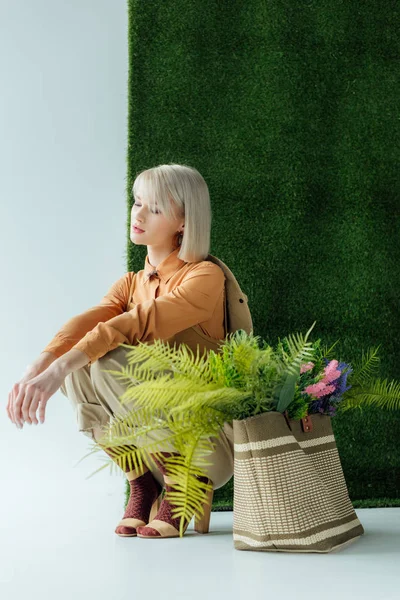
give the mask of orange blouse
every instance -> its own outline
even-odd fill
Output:
[[[205,335],[221,341],[225,334],[224,324],[225,274],[219,266],[210,261],[186,262],[178,258],[179,246],[167,256],[156,268],[151,265],[147,254],[144,269],[137,272],[128,272],[114,283],[99,304],[72,318],[64,324],[52,340],[42,351],[52,352],[58,358],[73,348],[84,352],[89,358],[91,364],[121,344],[134,345],[137,341],[150,342],[156,339],[164,340],[197,324]]]

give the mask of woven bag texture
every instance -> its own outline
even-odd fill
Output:
[[[325,553],[340,549],[358,539],[364,531],[350,500],[331,424],[331,416],[319,414],[308,415],[305,419],[294,420],[279,412],[271,411],[244,420],[233,420],[234,444],[234,481],[233,530],[234,548],[239,550]]]

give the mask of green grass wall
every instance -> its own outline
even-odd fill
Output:
[[[141,170],[163,163],[176,162],[194,166],[202,173],[209,187],[213,212],[211,251],[231,268],[249,299],[255,332],[272,344],[288,333],[306,332],[316,319],[311,339],[330,345],[339,339],[336,358],[350,362],[360,360],[362,351],[381,344],[379,378],[400,379],[400,314],[399,83],[399,6],[395,2],[366,0],[289,2],[285,1],[140,1],[129,0],[129,43],[127,179],[127,269],[142,270],[147,248],[132,244],[129,232],[133,180]],[[350,495],[355,506],[400,505],[400,410],[384,411],[370,408],[331,419]],[[233,479],[214,494],[214,510],[233,509]]]

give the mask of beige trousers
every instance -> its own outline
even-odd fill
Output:
[[[100,427],[109,423],[111,418],[116,414],[123,415],[134,410],[134,400],[122,405],[119,400],[131,383],[116,378],[114,374],[104,372],[104,370],[121,371],[121,367],[129,365],[126,356],[129,349],[119,346],[96,361],[91,366],[87,365],[67,375],[61,387],[61,391],[70,401],[76,414],[77,429],[96,442],[100,435]],[[210,439],[217,442],[214,451],[205,458],[213,465],[204,467],[204,470],[213,483],[213,488],[218,489],[227,483],[233,475],[234,468],[233,453],[233,431],[232,422],[226,422],[219,436]],[[164,436],[170,435],[170,431],[166,429],[149,432],[148,437],[155,440],[162,440]],[[151,461],[148,466],[155,478],[163,486],[163,475]],[[158,450],[168,452],[177,452],[176,448],[169,441],[159,446]]]

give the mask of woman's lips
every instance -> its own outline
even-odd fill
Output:
[[[133,226],[132,229],[133,231],[137,233],[141,233],[145,231],[137,228],[138,227]]]

